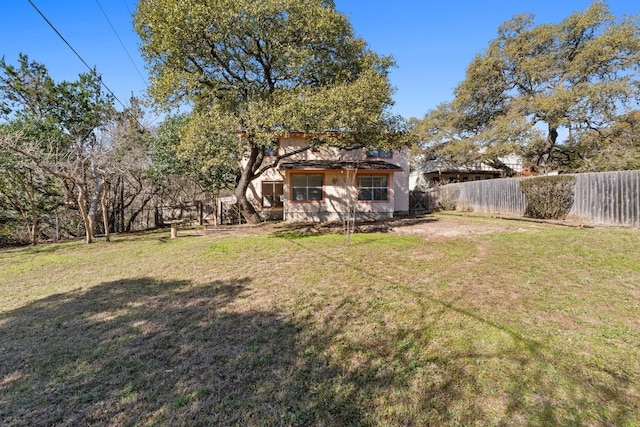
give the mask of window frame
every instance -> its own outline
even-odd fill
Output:
[[[325,192],[324,188],[325,182],[325,174],[316,172],[308,173],[302,172],[290,174],[289,185],[289,200],[294,203],[299,203],[322,202],[325,197]],[[320,198],[309,198],[309,189],[319,189]],[[294,184],[294,180],[298,177],[306,177],[306,185],[303,186]],[[309,185],[309,177],[320,177],[320,185]],[[305,189],[306,198],[302,199],[297,199],[297,190],[301,189]]]
[[[261,201],[261,205],[263,209],[284,209],[284,202],[281,197],[284,196],[284,181],[270,181],[261,181],[261,195],[262,199]],[[272,191],[271,195],[273,201],[271,206],[265,204],[265,184],[268,186],[272,186]],[[282,189],[279,195],[275,187],[279,184]]]
[[[357,189],[357,201],[367,203],[390,203],[390,192],[391,188],[390,185],[392,181],[391,174],[371,173],[363,173],[357,175],[356,179]],[[380,185],[375,185],[374,178],[379,178],[381,177],[385,178],[386,184],[384,187]],[[371,178],[371,186],[362,186],[360,179],[369,177]],[[362,198],[362,193],[363,189],[368,190],[371,194],[370,198]],[[376,192],[379,192],[384,189],[385,199],[376,198]]]
[[[393,150],[385,150],[378,148],[374,148],[370,149],[366,149],[366,158],[387,159],[392,159],[393,157]]]

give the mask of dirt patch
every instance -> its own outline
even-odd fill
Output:
[[[425,216],[423,217],[396,218],[388,220],[374,221],[357,221],[355,231],[359,233],[369,233],[374,232],[391,233],[403,235],[413,235],[425,237],[451,238],[501,232],[524,232],[529,230],[535,225],[516,221],[509,221],[496,218],[490,218],[459,216]],[[276,234],[286,234],[293,233],[301,235],[326,234],[338,234],[344,231],[342,222],[325,222],[321,223],[267,223],[256,225],[225,226],[207,230],[207,234],[242,236],[271,233]]]
[[[436,217],[429,221],[417,222],[413,224],[409,223],[400,224],[393,227],[392,232],[405,235],[415,235],[427,237],[439,237],[450,238],[501,232],[524,232],[532,228],[519,223],[515,223],[497,219],[483,219],[468,217]]]

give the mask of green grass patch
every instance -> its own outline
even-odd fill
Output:
[[[347,247],[343,235],[320,235],[192,236],[169,240],[159,234],[115,237],[114,242],[85,245],[77,242],[0,251],[0,417],[5,425],[470,425],[640,425],[640,235],[637,230],[574,229],[538,225],[520,232],[493,233],[462,238],[426,239],[388,234],[355,234]]]

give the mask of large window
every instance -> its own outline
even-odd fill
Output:
[[[366,154],[368,158],[392,158],[392,151],[390,151],[379,149],[375,148],[377,149],[372,149],[368,150]]]
[[[358,175],[358,200],[363,201],[388,201],[388,176],[384,175]]]
[[[283,197],[283,182],[279,181],[274,181],[270,182],[266,181],[262,183],[262,206],[265,208],[282,208],[283,206],[282,195]]]
[[[323,175],[317,174],[294,174],[291,179],[291,185],[292,201],[311,201],[322,200],[323,192]]]

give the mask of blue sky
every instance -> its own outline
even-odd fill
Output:
[[[583,10],[589,6],[591,0],[539,0],[535,2],[512,0],[396,0],[335,0],[337,9],[349,17],[356,34],[366,40],[374,51],[380,54],[393,55],[398,65],[390,75],[392,84],[396,87],[394,112],[407,117],[420,117],[440,103],[451,100],[453,89],[464,77],[466,67],[474,56],[482,51],[495,36],[499,25],[519,13],[535,13],[537,23],[559,22],[573,11]],[[132,27],[131,13],[137,4],[137,0],[32,0],[90,66],[96,66],[106,84],[125,105],[131,93],[143,96],[147,77],[145,67],[138,50],[138,39]],[[3,0],[0,22],[0,55],[4,55],[7,62],[16,63],[19,52],[27,54],[31,59],[46,65],[55,80],[74,80],[86,67],[53,31],[27,0]],[[609,0],[607,4],[616,16],[640,14],[640,3],[636,0]]]

